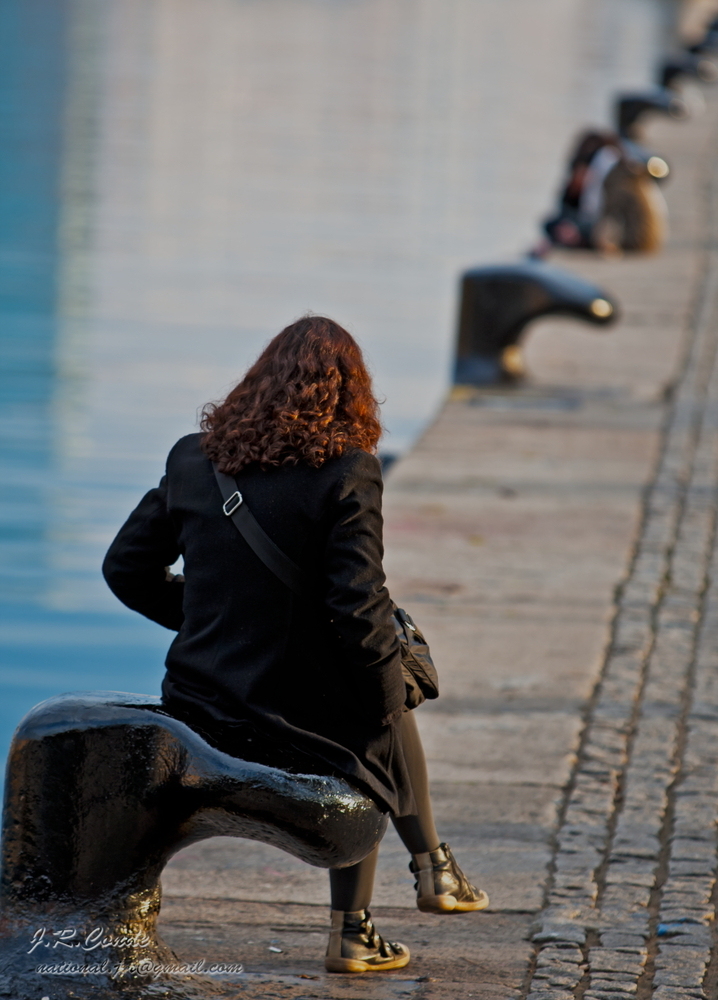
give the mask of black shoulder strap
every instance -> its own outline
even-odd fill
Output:
[[[299,594],[308,594],[310,586],[309,579],[299,566],[284,553],[265,532],[256,520],[237,488],[237,484],[234,478],[220,471],[213,461],[212,466],[224,502],[223,507],[224,514],[232,520],[236,528],[258,558],[292,591]]]

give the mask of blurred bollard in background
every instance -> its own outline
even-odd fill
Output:
[[[682,120],[688,116],[688,110],[684,102],[671,90],[664,88],[656,88],[649,91],[619,95],[616,100],[615,111],[616,128],[620,137],[635,140],[640,137],[640,126],[647,116],[654,114],[665,114],[677,120]]]
[[[536,260],[528,260],[514,265],[477,268],[465,273],[461,281],[461,296],[454,384],[479,386],[518,381],[525,373],[519,345],[527,324],[541,317],[553,315],[567,316],[600,326],[612,323],[617,316],[617,307],[604,290],[566,271]]]
[[[658,68],[656,83],[660,86],[676,92],[686,106],[691,117],[703,114],[706,108],[706,103],[701,84],[715,83],[718,78],[718,53],[710,44],[713,33],[710,29],[706,32],[702,32],[698,43],[692,45],[665,58]]]
[[[680,40],[687,48],[699,43],[704,39],[711,26],[718,17],[718,0],[684,0],[678,5],[677,20],[677,33]]]
[[[660,87],[672,89],[677,87],[683,80],[692,78],[704,83],[714,83],[718,78],[718,62],[707,56],[688,52],[666,59],[660,69],[658,82]]]
[[[713,53],[718,52],[718,18],[714,18],[710,23],[703,37],[688,48],[690,52],[698,54]]]
[[[664,115],[679,121],[703,112],[706,103],[697,84],[710,84],[718,79],[718,19],[713,17],[714,6],[705,4],[686,21],[683,32],[686,49],[659,62],[657,87],[619,93],[614,100],[614,131],[591,129],[579,136],[570,160],[557,212],[543,224],[547,239],[533,250],[532,256],[545,256],[553,246],[576,249],[592,249],[608,254],[626,251],[650,253],[659,251],[665,243],[668,230],[668,216],[665,200],[656,184],[669,176],[670,168],[663,156],[642,146],[642,125],[653,116]]]

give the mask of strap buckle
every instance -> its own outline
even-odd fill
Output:
[[[226,516],[231,517],[243,502],[242,494],[238,491],[236,491],[223,503],[223,511]]]
[[[409,628],[411,631],[416,632],[417,628],[411,616],[403,609],[397,607],[394,613],[401,623]]]

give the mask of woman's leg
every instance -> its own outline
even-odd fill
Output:
[[[404,712],[401,718],[401,736],[404,755],[417,808],[417,814],[391,819],[404,844],[412,855],[418,855],[434,851],[440,846],[440,840],[435,827],[428,782],[428,775],[425,757],[418,728],[412,712]],[[358,864],[347,868],[330,870],[332,909],[350,911],[367,908],[370,903],[379,848]]]
[[[346,973],[389,970],[405,967],[411,957],[408,948],[400,943],[386,941],[376,932],[368,908],[371,902],[378,851],[378,846],[367,858],[355,865],[342,869],[330,869],[331,901],[332,912],[330,938],[325,960],[325,967],[328,971]]]
[[[435,826],[429,788],[426,762],[420,736],[413,711],[403,713],[401,720],[401,739],[412,788],[417,807],[417,814],[392,819],[393,823],[402,841],[412,855],[416,855],[434,851],[439,847],[440,841]]]
[[[330,869],[331,908],[338,911],[353,912],[366,909],[370,906],[373,890],[375,873],[379,849],[378,845],[367,857],[357,864],[341,869]]]
[[[489,905],[489,896],[471,884],[458,866],[447,844],[441,844],[435,827],[429,791],[427,767],[418,729],[412,712],[404,712],[401,733],[405,758],[417,809],[416,814],[393,819],[394,825],[403,842],[412,855],[410,870],[416,875],[417,905],[423,912],[465,912],[483,909]]]
[[[418,728],[412,712],[404,712],[401,718],[401,739],[417,810],[417,814],[391,819],[404,844],[412,855],[416,855],[434,851],[439,847],[440,841],[435,827],[428,782],[428,775],[425,757]],[[370,904],[378,853],[378,847],[361,862],[347,868],[330,870],[332,910],[354,911],[367,908]]]

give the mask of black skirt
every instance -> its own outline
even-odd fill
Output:
[[[342,778],[373,800],[382,811],[390,811],[396,816],[416,814],[416,806],[400,739],[401,726],[399,721],[386,728],[393,751],[390,760],[385,762],[393,779],[395,796],[390,804],[387,796],[378,793],[375,781],[369,782],[337,765],[324,755],[318,736],[315,740],[291,739],[269,731],[259,723],[245,719],[230,721],[220,720],[210,715],[201,705],[164,698],[163,706],[169,714],[186,724],[214,748],[233,757],[286,771],[292,774],[315,774]],[[343,732],[346,739],[346,725]]]

